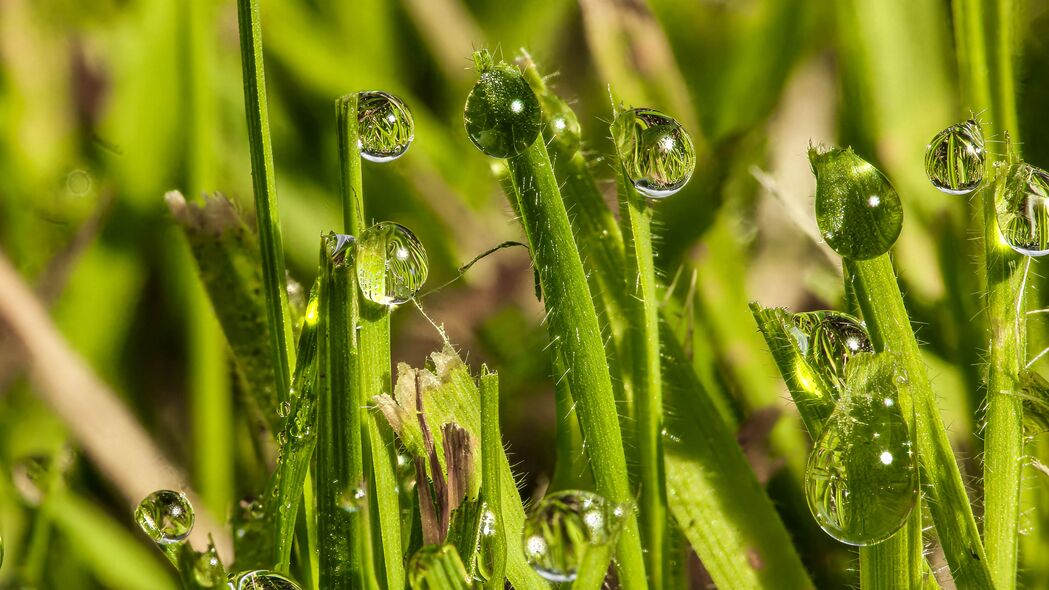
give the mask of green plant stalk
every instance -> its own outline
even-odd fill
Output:
[[[270,335],[278,401],[286,401],[289,395],[290,374],[294,365],[294,353],[289,347],[292,332],[287,294],[283,244],[277,207],[275,170],[270,134],[259,8],[259,0],[237,0],[239,31],[245,102],[257,223],[263,273],[263,282]]]
[[[548,491],[585,488],[587,484],[592,485],[592,478],[569,382],[564,377],[568,370],[559,354],[553,354],[551,361],[553,371],[556,417],[556,460]],[[495,177],[516,215],[520,218],[520,197],[514,185],[505,161],[497,161],[499,165],[493,167]],[[606,347],[606,353],[611,357],[611,349],[618,340],[614,336]],[[593,275],[598,273],[591,273],[588,279],[594,294]],[[595,296],[595,304],[601,297]]]
[[[1002,243],[996,219],[996,201],[1001,185],[997,183],[994,190],[982,189],[984,252],[987,290],[985,299],[990,339],[988,353],[985,443],[984,448],[985,536],[988,564],[995,586],[1001,590],[1015,588],[1017,573],[1020,505],[1023,464],[1023,407],[1017,393],[1019,376],[1026,354],[1026,310],[1023,291],[1026,272],[1019,269],[1023,257]],[[954,0],[958,58],[965,96],[973,109],[989,111],[993,137],[1005,131],[1014,141],[1019,139],[1017,121],[1013,67],[1014,51],[1015,5],[1012,0]],[[993,162],[989,158],[984,178],[994,178]],[[1018,154],[1018,142],[1007,147]]]
[[[297,363],[293,377],[291,408],[286,418],[282,436],[278,437],[281,445],[276,467],[267,497],[275,499],[266,506],[270,516],[276,520],[273,561],[278,572],[290,574],[290,559],[299,511],[298,507],[302,499],[312,456],[316,447],[317,394],[316,390],[319,307],[318,283],[313,290],[299,337]]]
[[[701,384],[666,319],[661,322],[664,350],[664,403],[675,411],[666,413],[667,437],[664,442],[669,508],[682,532],[719,588],[753,588],[794,590],[814,587],[791,542],[791,537],[747,462],[731,431],[719,418],[715,406]]]
[[[554,345],[570,370],[566,377],[574,395],[581,429],[585,438],[598,494],[615,503],[632,502],[622,438],[614,396],[598,320],[570,224],[544,142],[540,138],[522,153],[507,160],[520,200],[522,221],[531,246],[534,263],[538,269]],[[631,512],[626,516],[618,544],[618,572],[623,589],[647,588],[644,560],[635,513]]]
[[[862,261],[846,260],[849,274],[854,277],[858,300],[875,346],[900,354],[909,383],[910,396],[900,396],[903,403],[909,397],[913,408],[915,430],[924,494],[942,546],[958,587],[980,589],[994,587],[987,569],[983,547],[961,476],[951,447],[916,339],[912,329],[888,254]],[[910,410],[902,403],[905,414]]]
[[[758,303],[750,303],[751,310],[777,364],[797,409],[812,439],[818,441],[835,406],[834,385],[826,381],[820,373],[809,366],[794,343],[789,331],[790,313],[784,310],[763,308]],[[901,531],[882,543],[859,548],[861,588],[916,588],[920,584],[925,568],[922,553],[921,528],[920,503],[915,509]],[[872,336],[875,350],[885,351],[884,341]],[[901,400],[907,407],[911,407],[911,400]],[[855,294],[855,284],[850,288]]]
[[[483,366],[480,381],[481,415],[482,496],[488,508],[495,516],[495,528],[491,539],[492,551],[491,575],[484,587],[493,590],[504,590],[505,581],[507,542],[502,507],[503,503],[500,476],[500,461],[503,447],[499,416],[499,381],[497,373],[491,372]]]
[[[198,492],[206,507],[212,514],[224,515],[233,498],[232,473],[232,406],[231,385],[226,349],[221,329],[189,256],[182,254],[180,258],[187,287],[186,310],[188,317],[188,351],[191,384],[190,397],[194,443],[194,478]],[[189,123],[184,157],[187,171],[187,191],[191,198],[198,198],[212,181],[213,149],[209,134],[214,119],[208,93],[209,83],[207,53],[211,43],[211,36],[207,34],[209,19],[208,3],[201,0],[190,0],[181,7],[182,26],[181,49],[185,82],[190,99],[186,104],[186,117]]]
[[[627,299],[630,313],[633,387],[641,488],[639,502],[643,540],[647,553],[647,571],[652,588],[664,587],[664,571],[668,566],[665,548],[667,537],[667,506],[662,442],[663,434],[663,402],[658,300],[651,228],[653,209],[635,189],[619,164],[619,175],[623,231],[626,242],[627,263],[625,267],[628,285],[633,282],[633,293]]]
[[[317,500],[320,571],[320,587],[333,590],[371,587],[368,582],[372,574],[370,565],[364,558],[365,529],[364,512],[360,510],[345,510],[342,505],[365,481],[360,405],[352,395],[357,373],[358,356],[350,321],[351,310],[352,262],[331,254],[335,240],[328,237],[321,240],[321,263],[324,269],[319,293],[318,396]]]
[[[360,295],[359,289],[354,288],[349,296],[355,300],[355,315],[351,317],[351,326],[355,327],[358,355],[358,372],[353,394],[363,414],[370,460],[370,503],[374,505],[373,515],[378,524],[381,547],[372,547],[384,565],[378,572],[384,587],[393,590],[403,589],[405,576],[401,547],[400,505],[398,495],[385,491],[396,489],[398,482],[395,471],[396,456],[389,429],[379,422],[381,418],[367,411],[366,407],[373,397],[391,390],[390,310],[386,307],[368,300]],[[367,227],[364,211],[361,159],[358,143],[358,95],[352,92],[336,101],[336,120],[342,177],[341,191],[345,232],[359,237]]]
[[[786,530],[738,446],[731,428],[725,423],[718,408],[729,403],[724,393],[705,390],[663,313],[661,320],[663,351],[664,406],[675,411],[666,415],[667,430],[679,432],[664,440],[668,503],[677,524],[719,587],[732,588],[759,587],[793,589],[813,587]],[[618,224],[596,185],[578,141],[560,141],[552,135],[547,138],[564,201],[574,215],[572,223],[581,256],[593,270],[588,276],[596,301],[602,305],[601,316],[607,323],[616,349],[624,348],[627,325],[625,311],[629,306],[623,270],[626,266],[623,241]],[[565,103],[545,86],[533,63],[526,66],[524,74],[541,99],[547,134],[557,116],[575,116]],[[607,353],[614,371],[628,376],[612,362],[612,353]]]

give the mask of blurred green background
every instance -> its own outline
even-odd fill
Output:
[[[350,91],[382,89],[404,97],[416,116],[415,142],[405,157],[386,165],[365,164],[364,185],[371,216],[412,227],[429,250],[432,288],[454,279],[457,267],[502,240],[521,238],[487,160],[468,143],[461,111],[474,76],[469,59],[472,48],[489,47],[511,60],[525,47],[578,111],[595,169],[612,199],[607,84],[631,105],[657,107],[680,118],[701,149],[697,172],[687,189],[657,206],[659,265],[674,289],[680,331],[704,381],[730,391],[743,427],[741,440],[798,538],[799,550],[822,588],[849,583],[852,556],[821,536],[794,498],[777,497],[776,474],[803,464],[806,440],[747,308],[749,299],[799,310],[842,307],[841,268],[818,239],[811,207],[813,184],[805,153],[810,141],[853,146],[891,177],[906,205],[906,221],[894,258],[965,473],[979,475],[980,363],[984,340],[969,202],[935,192],[924,176],[922,154],[935,132],[971,114],[959,100],[949,2],[938,0],[516,0],[262,0],[262,19],[280,210],[290,274],[305,286],[314,278],[318,235],[340,225],[334,98]],[[222,192],[250,211],[252,200],[235,5],[231,0],[0,0],[0,251],[35,289],[69,344],[124,401],[172,463],[187,473],[211,514],[222,520],[232,502],[258,489],[265,472],[242,413],[222,340],[198,285],[188,251],[162,199],[165,191]],[[0,530],[7,547],[0,579],[13,588],[173,588],[159,554],[132,528],[132,502],[80,450],[76,438],[25,376],[26,359],[0,319]],[[535,299],[528,257],[510,248],[479,262],[462,279],[425,295],[421,303],[474,365],[485,361],[502,372],[504,433],[522,476],[526,497],[542,489],[553,468],[554,407],[542,307]],[[1043,111],[1049,95],[1049,6],[1033,0],[1023,5],[1019,100],[1024,156],[1035,165],[1049,166],[1049,138]],[[419,364],[440,342],[437,331],[410,305],[394,314],[394,360]],[[1046,564],[1027,562],[1028,588],[1047,582]],[[1045,502],[1046,478],[1031,480],[1028,502]],[[1041,351],[1045,329],[1034,320],[1030,355]],[[123,435],[102,422],[88,426],[104,438]],[[773,427],[764,408],[784,411]],[[989,140],[992,152],[1005,150],[998,136]]]

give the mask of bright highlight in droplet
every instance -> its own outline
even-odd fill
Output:
[[[510,107],[511,111],[516,114],[520,113],[524,110],[524,106],[522,100],[516,99],[511,102]]]
[[[882,464],[889,465],[893,463],[893,456],[889,451],[885,451],[880,454],[879,458]]]

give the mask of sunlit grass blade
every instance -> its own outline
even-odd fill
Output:
[[[391,390],[390,329],[390,309],[361,296],[354,276],[354,287],[347,295],[353,302],[349,320],[357,342],[357,373],[353,383],[353,396],[363,413],[364,445],[367,452],[366,469],[370,487],[377,491],[368,497],[373,509],[371,517],[378,529],[378,542],[373,548],[376,554],[379,581],[392,590],[398,590],[404,586],[404,570],[401,546],[398,496],[380,491],[392,489],[397,485],[394,467],[396,459],[389,430],[364,409],[370,398]],[[335,109],[341,170],[341,193],[345,232],[359,238],[367,227],[362,182],[358,126],[358,94],[349,94],[337,100]]]
[[[294,352],[290,347],[292,333],[287,295],[283,243],[277,205],[275,169],[271,143],[259,4],[259,0],[238,0],[237,4],[241,58],[243,73],[245,108],[251,157],[251,168],[255,199],[255,209],[260,249],[266,317],[269,328],[269,345],[275,380],[274,385],[278,401],[287,400],[291,380],[290,376],[294,363]]]

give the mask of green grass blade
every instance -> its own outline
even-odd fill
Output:
[[[632,292],[628,290],[631,345],[633,355],[631,367],[634,389],[634,414],[636,422],[641,487],[639,503],[642,530],[647,560],[647,572],[653,588],[663,588],[664,568],[669,566],[665,549],[667,537],[667,505],[662,442],[663,436],[663,393],[659,320],[659,300],[652,242],[652,208],[634,188],[620,163],[618,167],[621,217],[627,253],[625,271],[628,285],[633,284]]]
[[[1026,309],[1023,290],[1027,272],[1019,270],[1023,258],[1001,242],[996,217],[996,204],[1003,182],[982,190],[984,257],[987,289],[985,302],[990,338],[987,367],[986,431],[984,453],[985,533],[988,567],[997,588],[1007,590],[1016,587],[1021,489],[1024,449],[1022,404],[1017,396],[1019,374],[1026,356]],[[1015,55],[1016,3],[1011,0],[955,0],[953,4],[959,69],[965,99],[971,109],[987,112],[992,138],[1007,132],[1009,138],[1019,140],[1013,65]],[[994,173],[992,157],[988,159],[984,177],[992,178]],[[1012,153],[1019,154],[1020,141],[1006,146]]]
[[[587,444],[597,491],[610,501],[618,503],[634,501],[629,485],[621,432],[599,324],[567,214],[544,142],[539,140],[523,153],[508,160],[513,180],[521,199],[522,221],[532,249],[534,263],[539,271],[553,345],[570,369],[567,378],[574,396],[581,429]],[[624,588],[643,588],[647,585],[636,516],[632,513],[627,516],[618,544],[618,571]]]
[[[882,255],[867,261],[847,261],[850,275],[854,277],[858,299],[875,347],[900,353],[909,382],[909,397],[914,408],[916,437],[922,473],[923,490],[942,546],[956,583],[965,588],[994,588],[987,568],[983,547],[961,475],[952,450],[929,378],[888,255]]]
[[[269,326],[270,350],[275,376],[275,387],[279,401],[285,401],[289,393],[291,371],[294,364],[294,354],[290,347],[292,333],[286,287],[286,275],[282,238],[277,206],[275,171],[270,134],[259,7],[259,0],[238,0],[237,5],[245,103],[251,159],[252,174],[261,258],[267,322]]]
[[[233,203],[221,196],[209,197],[201,204],[187,202],[181,194],[172,191],[165,196],[172,214],[181,226],[197,264],[199,273],[225,337],[232,351],[240,377],[271,432],[278,433],[280,426],[278,412],[280,398],[275,387],[275,370],[271,355],[259,343],[266,339],[271,329],[266,321],[265,300],[260,296],[264,282],[258,264],[260,253],[256,236],[242,220]]]
[[[364,419],[370,489],[375,491],[369,498],[378,528],[381,545],[373,548],[379,554],[375,557],[384,566],[377,569],[384,587],[394,590],[403,588],[405,575],[401,547],[398,497],[394,494],[379,492],[396,488],[395,457],[391,438],[387,429],[363,409],[369,399],[391,389],[390,316],[389,308],[365,299],[355,287],[348,296],[354,300],[354,315],[350,318],[358,339],[357,378],[354,382],[354,399],[358,400]],[[341,191],[345,232],[359,237],[366,228],[357,122],[358,94],[349,94],[336,101],[336,119],[342,176]]]
[[[499,470],[503,447],[499,417],[499,382],[497,373],[490,372],[483,366],[480,380],[481,412],[482,493],[483,500],[495,515],[495,529],[492,533],[492,561],[490,578],[485,587],[492,590],[503,590],[505,583],[507,540],[502,512],[503,494]]]
[[[364,450],[362,440],[362,411],[357,399],[353,396],[357,372],[358,354],[356,336],[351,323],[353,301],[350,296],[351,288],[355,289],[355,282],[350,275],[352,271],[352,252],[333,253],[337,243],[334,237],[323,237],[321,241],[321,262],[324,267],[319,294],[318,393],[317,489],[318,535],[320,542],[320,586],[326,589],[344,589],[370,587],[371,566],[365,556],[365,512],[358,506],[343,507],[365,482]]]
[[[286,574],[290,573],[290,559],[300,505],[311,460],[316,446],[317,434],[317,393],[316,386],[318,355],[319,281],[311,291],[309,302],[299,337],[297,356],[298,360],[293,377],[290,405],[281,434],[278,438],[280,449],[275,470],[266,497],[271,499],[266,506],[271,522],[275,522],[273,542],[275,570]]]
[[[674,424],[689,438],[663,439],[669,507],[672,515],[718,587],[760,587],[807,588],[813,586],[790,542],[790,535],[751,470],[717,407],[728,403],[723,392],[708,392],[702,385],[663,313],[661,318],[665,420],[670,433]],[[547,138],[564,199],[575,214],[572,223],[581,255],[587,262],[592,293],[601,293],[602,317],[608,324],[613,341],[623,340],[627,328],[624,242],[618,224],[599,191],[577,141],[560,141],[553,136]],[[546,86],[531,63],[524,73],[540,98],[548,132],[555,118],[574,115],[569,107]],[[770,556],[768,561],[760,562],[746,558],[752,548],[758,556]]]

